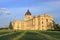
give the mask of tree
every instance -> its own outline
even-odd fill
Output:
[[[9,27],[9,29],[13,29],[12,24],[12,22],[10,22]]]
[[[59,31],[60,31],[60,25],[56,23],[53,21],[54,30]]]

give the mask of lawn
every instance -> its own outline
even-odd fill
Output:
[[[60,40],[60,31],[19,31],[7,30],[0,30],[0,40]]]

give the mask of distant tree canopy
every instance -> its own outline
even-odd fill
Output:
[[[7,29],[9,28],[0,28],[0,30]]]
[[[60,24],[58,24],[53,21],[54,30],[56,31],[60,31]]]

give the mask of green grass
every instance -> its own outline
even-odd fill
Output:
[[[0,30],[0,40],[60,40],[60,32],[58,31],[19,31],[7,30]]]

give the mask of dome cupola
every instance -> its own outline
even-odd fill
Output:
[[[25,15],[31,15],[31,14],[29,10],[28,9]]]

